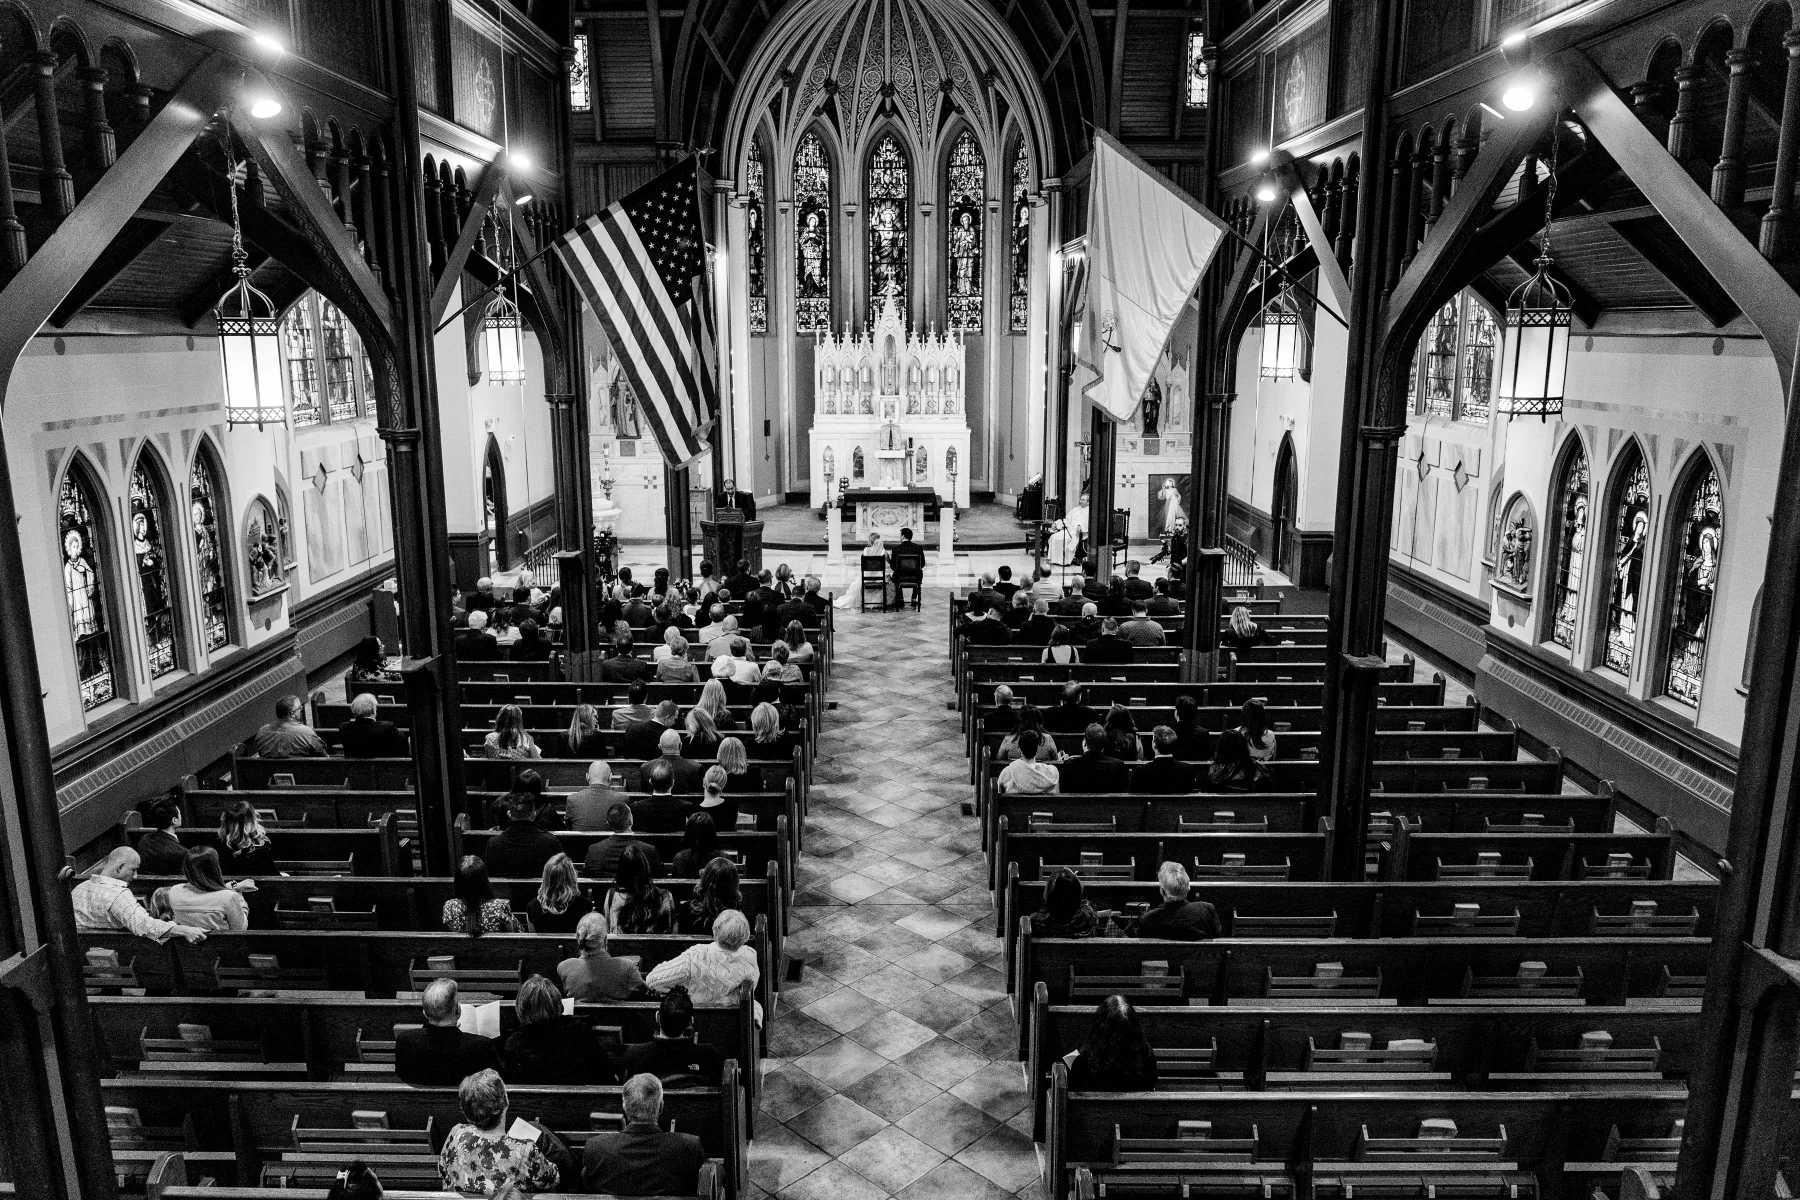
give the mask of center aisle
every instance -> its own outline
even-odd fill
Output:
[[[801,980],[783,984],[770,1035],[761,1113],[750,1153],[751,1196],[803,1200],[1006,1200],[1042,1200],[1014,1019],[1005,989],[977,821],[960,807],[972,798],[960,729],[944,644],[948,590],[928,591],[921,613],[838,612],[831,700],[838,706],[824,717],[786,954],[805,963]]]

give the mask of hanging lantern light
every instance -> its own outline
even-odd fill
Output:
[[[1301,364],[1301,346],[1302,332],[1299,314],[1292,305],[1284,291],[1262,314],[1263,334],[1260,378],[1277,382],[1297,378]]]
[[[255,424],[260,431],[265,425],[286,423],[278,333],[278,315],[271,299],[249,282],[250,272],[242,240],[238,201],[239,170],[231,155],[228,132],[226,136],[227,183],[231,194],[233,239],[232,244],[233,273],[238,280],[214,310],[220,347],[228,426]]]
[[[1572,312],[1572,291],[1552,275],[1554,264],[1551,245],[1556,189],[1556,132],[1553,128],[1546,196],[1545,226],[1534,275],[1513,292],[1508,301],[1497,389],[1498,411],[1509,416],[1538,416],[1542,419],[1562,415]]]
[[[490,383],[498,385],[517,385],[525,382],[520,313],[516,306],[505,295],[498,296],[489,307],[483,321],[483,337],[487,360],[487,378]]]

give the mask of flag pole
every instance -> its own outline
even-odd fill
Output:
[[[554,249],[561,236],[550,239],[544,246],[510,270],[504,272],[492,283],[483,288],[471,299],[455,312],[449,315],[433,332],[440,332],[480,301],[487,293],[504,286],[523,269]]]

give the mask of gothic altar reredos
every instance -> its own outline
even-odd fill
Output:
[[[969,502],[969,433],[964,402],[965,349],[959,334],[907,330],[890,292],[871,328],[855,334],[821,334],[814,350],[815,419],[810,438],[812,506],[818,507],[848,479],[850,488],[930,487],[944,500],[965,508]]]

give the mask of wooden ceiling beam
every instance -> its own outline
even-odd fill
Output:
[[[168,230],[168,225],[134,216],[113,238],[106,248],[85,271],[74,287],[57,305],[48,319],[49,324],[59,329],[64,328],[83,309],[91,303],[158,240]]]

